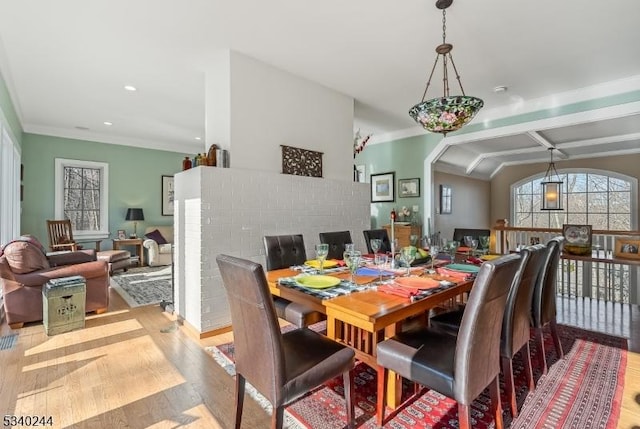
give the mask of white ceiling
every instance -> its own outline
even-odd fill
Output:
[[[279,68],[304,77],[355,98],[355,127],[364,134],[375,133],[372,141],[423,133],[407,115],[408,108],[419,102],[442,35],[441,12],[435,8],[435,0],[327,0],[316,2],[293,0],[192,0],[181,2],[174,0],[0,0],[0,68],[26,132],[31,132],[188,152],[204,149],[204,72],[212,52],[219,49],[232,49]],[[454,44],[453,55],[467,94],[482,98],[486,105],[474,122],[550,108],[564,101],[577,101],[640,89],[640,1],[634,0],[585,1],[457,0],[447,11],[447,41]],[[640,106],[627,108],[607,111],[600,115],[537,123],[535,128],[464,135],[451,134],[444,140],[450,143],[438,155],[438,169],[487,179],[504,165],[548,160],[547,146],[557,146],[567,158],[640,150]],[[439,84],[433,83],[427,98],[439,96]],[[135,93],[122,90],[127,83],[139,88]],[[507,85],[507,92],[493,93],[493,87]]]

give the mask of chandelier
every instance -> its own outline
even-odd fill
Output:
[[[446,9],[452,4],[453,0],[436,0],[436,7],[442,10],[443,16],[442,20],[443,26],[442,43],[436,47],[437,56],[427,82],[421,102],[412,107],[409,111],[409,115],[424,128],[430,132],[446,134],[459,129],[471,121],[484,104],[483,100],[475,97],[465,95],[459,75],[454,63],[451,53],[453,45],[446,42]],[[437,65],[441,57],[443,65],[443,96],[424,101]],[[450,95],[448,76],[448,65],[450,62],[463,95]]]
[[[563,210],[562,203],[563,203],[562,190],[563,182],[557,172],[553,160],[553,152],[554,148],[549,148],[550,154],[550,162],[544,177],[541,183],[542,187],[542,195],[543,197],[541,210]]]

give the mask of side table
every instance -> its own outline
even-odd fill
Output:
[[[121,250],[121,247],[126,246],[130,246],[135,247],[136,251],[136,255],[138,258],[139,266],[144,266],[144,261],[143,240],[140,238],[118,239],[113,238],[113,250]]]

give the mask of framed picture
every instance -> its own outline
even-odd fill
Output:
[[[363,164],[361,165],[355,165],[354,168],[354,180],[355,182],[364,183],[366,182],[365,165]]]
[[[117,230],[117,239],[122,240],[126,239],[127,238],[126,233],[126,231],[122,229],[118,229],[120,230]]]
[[[420,197],[420,178],[413,178],[411,179],[399,179],[398,183],[399,191],[399,197]]]
[[[373,174],[370,175],[371,187],[371,202],[391,202],[395,201],[395,172],[387,172],[389,173]]]
[[[161,207],[161,214],[164,216],[172,216],[174,213],[174,176],[164,175],[162,176]]]
[[[616,237],[614,251],[613,256],[617,258],[629,259],[633,259],[640,260],[640,238],[634,238]]]
[[[592,251],[592,225],[583,225],[563,224],[563,235],[565,239],[565,243],[563,249],[565,253],[576,255],[591,255]]]
[[[452,188],[448,185],[440,185],[440,214],[452,214]]]

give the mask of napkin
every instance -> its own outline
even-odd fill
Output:
[[[377,287],[377,290],[382,292],[399,296],[407,298],[410,298],[418,293],[407,288],[401,287],[397,287],[390,285],[385,284]]]
[[[470,264],[479,265],[481,265],[484,261],[481,259],[471,256],[467,258],[466,262]]]
[[[468,280],[475,278],[475,274],[471,273],[467,273],[453,270],[442,267],[436,269],[436,272],[441,275],[452,277],[456,279],[465,281]]]
[[[361,267],[356,271],[356,275],[371,276],[379,276],[379,272],[377,268],[365,267]],[[385,276],[393,276],[395,273],[391,271],[386,270],[382,270],[382,275]]]
[[[393,281],[396,285],[410,289],[415,289],[416,291],[428,289],[441,286],[440,281],[431,278],[425,277],[418,277],[412,276],[410,277],[403,277],[397,278]]]

